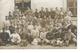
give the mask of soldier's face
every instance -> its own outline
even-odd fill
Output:
[[[34,10],[37,11],[38,11],[38,9]]]
[[[57,10],[58,10],[57,6],[56,9]]]
[[[46,11],[48,11],[48,8],[46,8]]]
[[[60,8],[62,12],[63,9],[64,8]]]
[[[42,6],[41,10],[43,11],[44,8]]]
[[[53,9],[50,9],[50,11],[53,11]]]

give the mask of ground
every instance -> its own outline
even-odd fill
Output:
[[[44,46],[36,45],[27,45],[26,47],[22,47],[14,45],[13,46],[9,45],[5,45],[7,46],[0,46],[0,49],[76,49],[77,47],[73,45],[69,45],[67,48],[66,46],[60,47],[58,46],[56,47],[48,45],[47,46],[43,45]]]

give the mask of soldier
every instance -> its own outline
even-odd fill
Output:
[[[71,17],[72,16],[72,12],[68,9],[67,10],[67,15]]]
[[[46,36],[47,32],[45,28],[42,28],[42,30],[40,34],[41,44],[44,45],[42,44],[47,44],[51,42],[46,38]]]
[[[59,16],[59,12],[60,12],[58,8],[56,6],[55,11],[55,19],[54,17],[56,23],[57,21],[58,23]]]
[[[48,17],[50,16],[50,12],[49,12],[48,8],[45,8],[46,12],[45,10],[45,16]]]
[[[59,10],[56,6],[55,10],[56,16],[59,16]]]
[[[70,17],[67,13],[66,16],[64,18],[63,23],[64,21],[64,25],[67,29],[68,26],[72,24],[71,15]]]
[[[38,18],[38,8],[37,10],[36,8],[34,13],[37,18]]]
[[[71,29],[67,29],[67,30],[64,37],[65,42],[66,46],[69,46],[71,40],[71,42],[74,41],[72,42],[76,44],[77,42],[77,38],[75,34],[71,32]]]
[[[34,27],[32,23],[32,22],[28,24],[27,29],[31,32],[32,31]]]
[[[33,38],[32,44],[34,45],[38,45],[38,44],[40,41],[39,34],[39,30],[35,28],[37,27],[35,25],[34,28],[31,33],[31,34]]]
[[[10,35],[11,44],[19,44],[21,42],[21,38],[19,34],[15,31],[13,31],[15,32]]]
[[[51,8],[50,11],[50,15],[53,20],[55,18],[55,14],[56,14],[54,10]]]
[[[59,22],[62,22],[64,17],[64,12],[63,8],[60,8],[59,17]]]
[[[9,28],[11,34],[14,32],[15,28],[13,24],[11,22],[11,26],[10,24]]]
[[[13,17],[12,13],[10,11],[9,14],[8,18],[10,21]]]
[[[40,18],[43,18],[45,14],[44,9],[42,6],[41,9],[39,12]]]

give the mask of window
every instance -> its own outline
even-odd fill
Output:
[[[26,10],[27,8],[31,8],[31,0],[15,0],[15,5],[18,6],[19,9],[22,10]]]
[[[67,0],[67,5],[68,9],[70,9],[71,13],[72,11],[73,16],[77,16],[77,0]]]

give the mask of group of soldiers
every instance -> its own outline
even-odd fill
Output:
[[[20,44],[21,46],[25,46],[29,44],[36,45],[45,45],[60,46],[70,46],[68,45],[73,44],[77,45],[77,27],[75,25],[74,26],[71,18],[72,14],[71,11],[69,9],[66,11],[62,8],[58,9],[57,6],[54,11],[53,8],[50,9],[41,7],[41,8],[40,12],[38,9],[34,9],[36,10],[34,11],[30,9],[26,10],[25,12],[21,12],[20,10],[16,8],[14,12],[12,14],[10,11],[8,16],[6,16],[6,23],[4,28],[8,28],[7,27],[9,28],[6,30],[10,30],[10,34],[9,36],[11,37],[10,40],[12,43]]]

